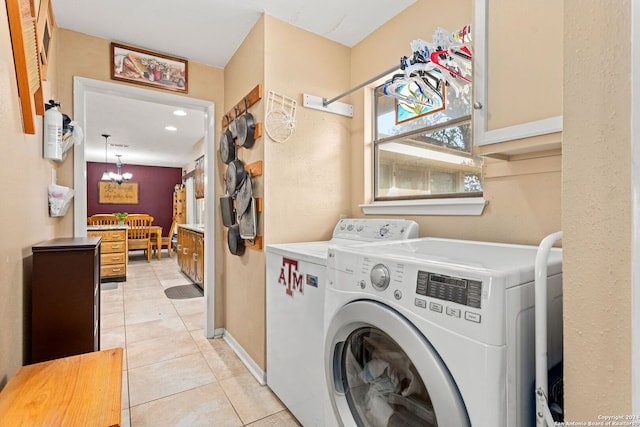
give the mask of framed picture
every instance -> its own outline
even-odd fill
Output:
[[[139,204],[138,182],[129,182],[120,184],[110,181],[99,181],[99,187],[98,204]]]
[[[188,92],[188,64],[187,60],[112,42],[111,47],[111,79],[133,83],[136,83],[157,88],[186,93]]]

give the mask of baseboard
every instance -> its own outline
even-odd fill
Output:
[[[249,355],[244,349],[233,337],[225,328],[222,338],[226,341],[250,372],[256,379],[261,385],[266,385],[266,374],[259,366]]]

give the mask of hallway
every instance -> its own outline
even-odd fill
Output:
[[[191,283],[178,269],[175,256],[169,259],[164,251],[161,259],[147,262],[145,256],[134,254],[129,258],[127,282],[101,284],[101,349],[124,347],[123,378],[123,402],[122,425],[135,427],[150,426],[295,426],[299,425],[268,387],[259,384],[223,339],[208,340],[204,335],[204,302],[202,297],[187,299],[169,299],[163,291],[167,288]]]

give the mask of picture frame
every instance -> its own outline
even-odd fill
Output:
[[[6,5],[10,36],[16,75],[16,82],[18,90],[24,134],[36,135],[36,115],[44,116],[44,97],[39,57],[39,39],[37,23],[37,14],[34,0],[6,0]]]
[[[188,60],[118,43],[111,42],[111,79],[153,87],[166,90],[184,93],[188,93]]]
[[[124,182],[120,184],[110,181],[98,181],[98,204],[139,204],[139,189],[138,182]]]

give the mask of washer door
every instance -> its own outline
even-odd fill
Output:
[[[347,304],[338,311],[328,326],[325,344],[325,370],[333,409],[340,424],[347,426],[459,427],[470,426],[467,412],[459,392],[448,370],[437,353],[422,334],[402,316],[389,307],[373,301],[358,301]]]

